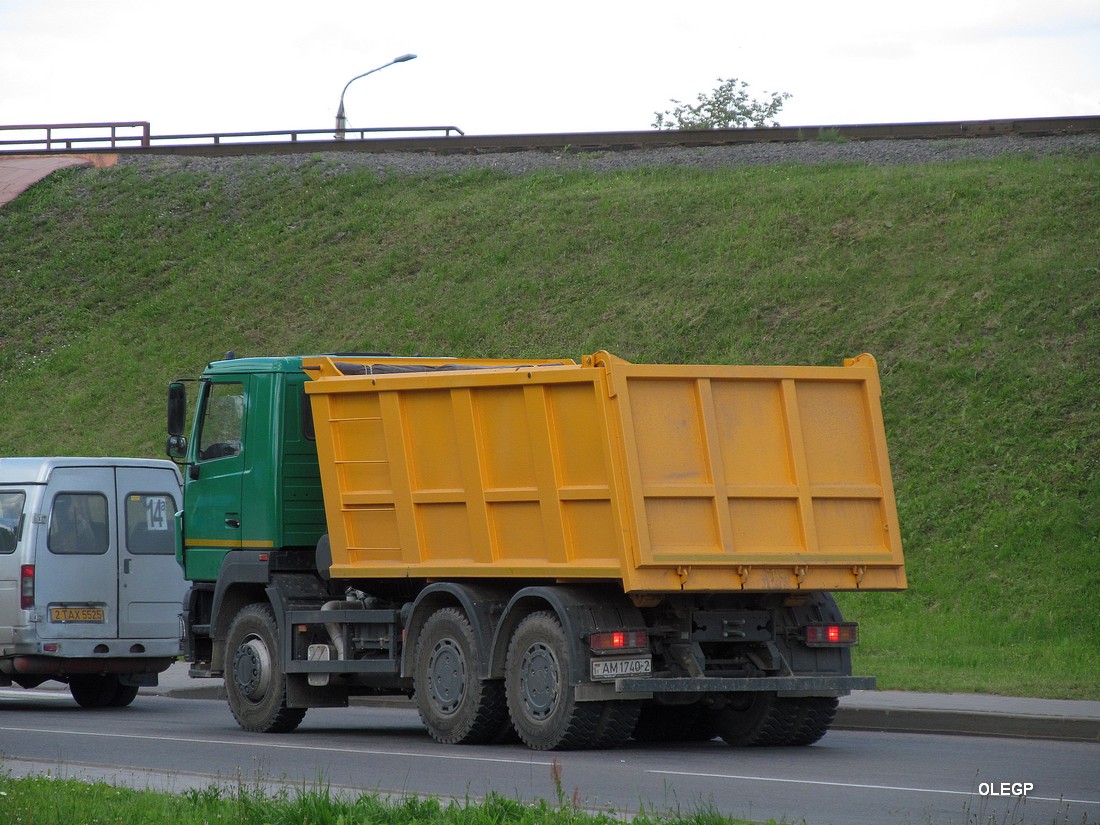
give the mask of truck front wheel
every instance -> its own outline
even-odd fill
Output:
[[[431,615],[425,623],[417,643],[414,681],[416,702],[421,717],[433,739],[446,744],[475,744],[498,741],[508,732],[510,725],[502,681],[482,681],[478,675],[477,646],[473,629],[464,614],[455,608],[444,608]]]
[[[285,733],[295,729],[305,715],[305,708],[287,708],[286,676],[278,668],[277,624],[271,608],[264,604],[252,604],[243,608],[233,620],[227,636],[224,668],[227,697],[232,712],[242,729],[257,732]]]

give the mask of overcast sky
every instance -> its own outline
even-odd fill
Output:
[[[1100,0],[931,0],[903,3],[863,0],[752,2],[717,0],[673,3],[577,2],[394,0],[314,0],[309,2],[210,0],[0,0],[0,125],[127,120],[150,120],[154,134],[331,128],[343,86],[349,79],[410,51],[419,57],[354,82],[345,98],[349,127],[455,125],[472,135],[650,129],[655,113],[714,89],[720,77],[746,80],[757,98],[778,90],[792,94],[778,120],[787,126],[1100,114]]]

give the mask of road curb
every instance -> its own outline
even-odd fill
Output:
[[[1100,743],[1100,720],[1074,717],[1058,717],[982,712],[904,708],[845,707],[841,706],[831,730],[876,731],[898,733],[916,733],[1034,739]]]

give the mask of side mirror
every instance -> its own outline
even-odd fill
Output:
[[[182,436],[168,436],[166,443],[166,452],[169,457],[175,459],[182,459],[186,458],[187,448],[187,437]]]
[[[173,458],[185,458],[187,449],[187,440],[183,433],[186,425],[186,418],[187,398],[185,385],[181,382],[174,382],[169,385],[167,412],[167,421],[168,439],[166,445],[166,453]]]

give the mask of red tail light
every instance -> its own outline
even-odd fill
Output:
[[[622,650],[648,649],[648,634],[644,631],[610,631],[590,634],[590,647],[593,652],[606,652]]]
[[[35,589],[35,569],[34,565],[22,565],[20,569],[20,609],[27,610],[33,609],[34,605]]]
[[[854,623],[838,623],[834,624],[809,625],[804,627],[804,640],[806,645],[810,647],[844,647],[856,645],[858,641],[858,625]]]

